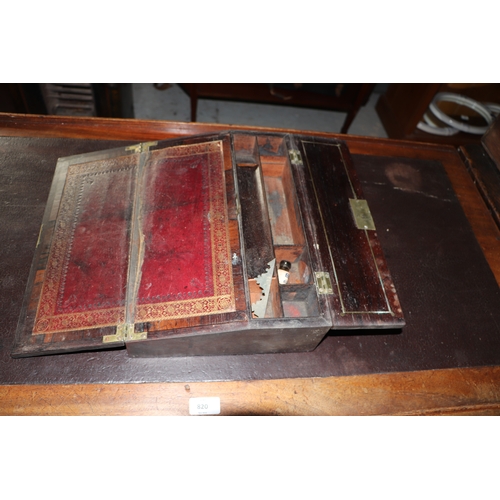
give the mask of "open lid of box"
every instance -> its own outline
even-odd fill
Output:
[[[312,250],[318,253],[322,268],[320,272],[315,273],[319,292],[328,300],[332,317],[332,329],[384,329],[401,328],[405,324],[400,304],[376,232],[376,228],[346,145],[342,142],[312,137],[289,136],[290,161],[293,165],[301,203],[307,206],[311,216],[304,220],[309,240],[314,242]]]
[[[239,237],[234,204],[234,191],[225,176],[232,176],[232,160],[230,138],[228,134],[195,139],[144,143],[129,147],[63,158],[58,161],[28,283],[28,287],[17,331],[13,356],[23,356],[120,346],[129,340],[138,340],[147,337],[147,331],[160,324],[162,328],[203,325],[209,322],[247,321],[246,302],[241,276],[241,262],[232,263],[232,251],[239,253]]]

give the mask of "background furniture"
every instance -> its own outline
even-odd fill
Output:
[[[439,92],[450,92],[460,94],[482,102],[493,102],[500,103],[500,84],[452,84],[435,83],[431,84],[390,84],[385,93],[381,95],[376,105],[376,110],[389,137],[396,139],[403,139],[415,141],[457,145],[472,144],[479,144],[482,136],[461,132],[452,136],[442,136],[430,134],[417,129],[417,125],[422,119],[435,95]],[[484,126],[484,119],[480,124]]]
[[[0,112],[7,112],[29,114],[42,114],[72,116],[92,116],[122,118],[134,118],[133,109],[132,88],[131,84],[111,84],[107,83],[93,84],[74,84],[0,83]]]
[[[0,305],[5,317],[0,329],[1,346],[0,414],[187,414],[190,397],[220,396],[222,414],[500,414],[500,337],[499,332],[500,232],[475,185],[458,151],[452,147],[359,137],[339,137],[332,134],[316,134],[345,140],[354,159],[407,320],[405,330],[384,335],[357,335],[330,336],[313,352],[288,355],[269,355],[181,358],[172,361],[128,359],[125,351],[83,353],[11,360],[9,353],[56,158],[71,151],[94,151],[112,146],[227,130],[224,125],[90,118],[60,118],[52,116],[21,116],[0,114],[0,135],[5,156],[0,174],[9,189],[2,193],[0,272],[2,279]]]
[[[278,104],[347,112],[347,116],[340,132],[346,134],[349,128],[361,106],[365,105],[376,84],[294,84],[256,84],[225,84],[185,83],[179,85],[189,95],[191,103],[191,121],[196,122],[197,104],[199,98],[210,98],[254,102]]]

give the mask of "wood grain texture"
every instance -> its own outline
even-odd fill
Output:
[[[317,200],[316,203],[310,202],[316,212],[314,224],[318,228],[317,235],[311,239],[319,244],[321,249],[329,249],[323,256],[324,269],[330,273],[333,292],[329,298],[330,305],[333,312],[333,329],[369,328],[399,328],[405,325],[400,305],[375,231],[363,230],[356,225],[351,212],[350,199],[365,199],[348,150],[344,144],[327,143],[317,139],[302,138],[296,139],[304,162],[308,187],[307,200]],[[322,169],[314,168],[314,165],[322,165]]]
[[[73,117],[64,117],[40,115],[27,115],[0,113],[0,135],[26,137],[34,136],[39,137],[93,138],[105,138],[111,140],[127,139],[140,141],[165,139],[224,131],[229,129],[230,125],[219,125],[196,123],[154,121],[129,119],[89,118],[84,120]],[[241,129],[254,130],[258,127],[237,127]]]
[[[25,386],[0,386],[0,415],[188,415],[189,399],[193,397],[221,397],[221,415],[427,415],[451,414],[500,415],[500,367],[491,368],[440,370],[363,376],[253,381],[191,383],[98,385]]]
[[[0,113],[0,136],[94,139],[144,141],[173,139],[182,137],[206,134],[215,134],[229,130],[248,131],[267,133],[295,133],[300,132],[301,135],[311,135],[321,137],[344,139],[350,147],[351,141],[358,144],[377,145],[381,146],[394,144],[418,149],[423,144],[409,141],[397,141],[372,137],[336,134],[324,132],[265,127],[223,124],[182,122],[130,119],[65,117],[41,115],[29,115],[6,113]],[[434,147],[450,149],[447,145],[424,144],[424,148]]]

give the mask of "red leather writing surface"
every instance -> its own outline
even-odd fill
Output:
[[[162,159],[148,168],[150,172],[147,180],[144,207],[143,229],[146,245],[139,296],[140,303],[147,303],[207,296],[213,293],[211,259],[209,186],[207,180],[207,170],[201,158],[183,157]]]
[[[34,333],[65,331],[101,326],[113,325],[124,321],[124,307],[127,275],[130,225],[136,158],[128,156],[117,159],[91,162],[83,165],[75,165],[69,168],[57,219],[34,329]]]
[[[234,297],[228,235],[223,163],[220,141],[197,145],[174,147],[152,152],[151,162],[146,165],[143,217],[143,232],[145,239],[145,251],[136,312],[136,321],[147,321],[195,316],[234,309]]]
[[[69,166],[60,204],[33,333],[42,334],[110,326],[124,323],[127,288],[136,289],[133,279],[140,280],[137,297],[132,296],[134,322],[140,322],[198,316],[234,310],[234,295],[230,254],[223,160],[221,143],[217,141],[197,145],[172,147],[151,152],[138,181],[138,154]],[[137,277],[128,278],[132,227],[136,223],[143,236],[144,252]],[[140,201],[134,214],[134,189]]]

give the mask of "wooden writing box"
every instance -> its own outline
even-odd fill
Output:
[[[179,140],[142,143],[135,146],[63,158],[58,162],[34,258],[12,355],[17,357],[125,346],[131,356],[173,356],[268,353],[313,350],[329,330],[402,328],[403,315],[383,254],[346,145],[340,141],[293,135],[232,132]],[[283,259],[292,263],[287,284],[278,283],[278,265]]]

